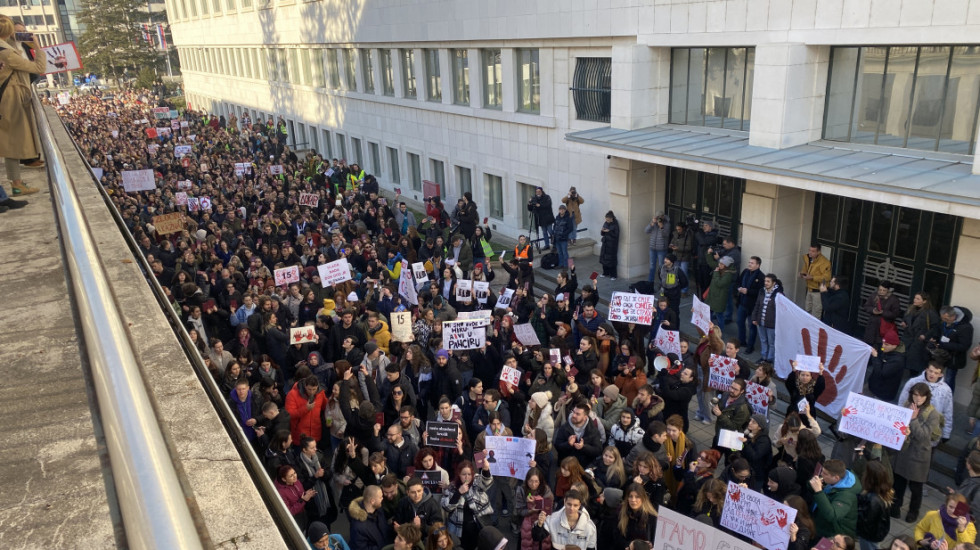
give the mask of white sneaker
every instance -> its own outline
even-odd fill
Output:
[[[611,277],[610,280],[612,281],[616,281],[617,279],[617,277]]]
[[[600,274],[599,277],[601,278],[605,278],[607,277],[603,274]]]

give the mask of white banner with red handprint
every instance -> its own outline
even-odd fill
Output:
[[[769,387],[751,381],[746,384],[746,397],[752,409],[754,414],[761,414],[768,417],[768,413],[769,407],[775,397],[771,392]]]
[[[798,354],[818,356],[825,367],[822,374],[826,384],[824,392],[817,398],[817,408],[834,417],[838,417],[850,392],[862,392],[871,347],[859,340],[827,326],[796,305],[784,295],[776,294],[776,343],[774,368],[779,377],[785,379],[792,370],[792,362]]]
[[[290,344],[299,344],[314,343],[317,341],[317,337],[315,327],[311,325],[306,325],[304,326],[290,328]]]
[[[68,42],[44,47],[40,48],[46,53],[46,66],[44,74],[50,74],[80,70],[82,66],[78,52],[74,42]]]
[[[691,322],[700,330],[702,334],[707,334],[710,328],[711,321],[710,316],[710,307],[705,303],[699,300],[697,296],[692,296],[693,300],[692,305],[692,317]]]
[[[486,448],[486,459],[489,464],[491,474],[495,477],[509,477],[524,480],[530,467],[530,461],[534,458],[536,440],[518,437],[494,436],[487,436],[485,440]]]
[[[656,347],[666,354],[675,353],[679,359],[681,355],[680,336],[679,331],[673,331],[665,329],[662,325],[658,329],[654,342],[655,347]]]
[[[739,371],[739,367],[737,359],[711,354],[709,361],[709,372],[708,387],[724,392],[728,391],[731,384]]]
[[[720,522],[721,526],[743,535],[760,544],[762,548],[770,550],[787,550],[790,535],[790,525],[794,523],[797,511],[793,507],[785,505],[762,494],[734,483],[729,482]],[[692,544],[689,548],[695,548]]]
[[[897,450],[901,449],[908,434],[912,411],[913,410],[851,392],[841,413],[838,430],[875,443]]]
[[[688,517],[662,506],[658,511],[658,516],[656,524],[656,535],[653,541],[653,550],[669,550],[693,548],[698,549],[715,549],[750,550],[747,543],[710,525]]]

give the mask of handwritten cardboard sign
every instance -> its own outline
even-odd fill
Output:
[[[795,359],[796,363],[795,368],[796,370],[806,372],[819,373],[821,360],[819,356],[813,356],[809,355],[797,354]]]
[[[284,172],[283,166],[280,164],[276,164],[278,165],[270,165],[269,168],[269,174],[274,176],[277,175],[283,174]]]
[[[412,329],[411,312],[406,311],[394,312],[391,315],[391,326],[392,340],[398,342],[412,342],[414,339]]]
[[[651,295],[622,292],[613,292],[610,302],[608,320],[613,321],[624,322],[645,325],[652,325],[656,297]]]
[[[656,526],[656,535],[653,541],[653,550],[679,550],[683,549],[712,550],[754,550],[755,546],[711,526],[662,506],[659,510]]]
[[[895,405],[856,393],[851,391],[842,412],[838,430],[897,450],[901,449],[908,434],[912,411],[908,408]]]
[[[335,261],[317,266],[318,272],[321,278],[322,287],[326,287],[346,281],[351,280],[350,266],[347,258],[342,258]]]
[[[728,391],[731,384],[739,371],[737,359],[711,354],[709,361],[709,374],[708,387],[724,392]]]
[[[654,341],[654,345],[666,354],[675,353],[679,359],[681,356],[680,335],[679,331],[675,331],[667,330],[662,326],[659,327]]]
[[[299,206],[308,206],[314,208],[318,207],[319,201],[319,195],[312,193],[301,193],[299,199]]]
[[[787,550],[790,536],[790,526],[794,523],[797,510],[754,491],[729,482],[720,525],[759,543],[764,548],[774,550]]]
[[[127,192],[152,191],[156,189],[154,174],[153,169],[146,169],[144,170],[125,170],[121,172],[124,190]]]
[[[469,320],[443,321],[443,341],[445,349],[452,351],[459,350],[479,349],[485,346],[486,329],[479,321]]]
[[[699,300],[697,296],[692,296],[693,300],[692,305],[692,317],[691,321],[703,334],[707,334],[710,328],[710,306]]]
[[[524,323],[522,324],[514,325],[514,335],[520,343],[526,346],[536,346],[541,345],[541,343],[534,328],[531,323]]]
[[[491,475],[501,477],[509,477],[523,480],[526,476],[535,452],[535,440],[520,437],[488,436],[484,439],[486,443],[486,460],[489,464]]]
[[[460,320],[477,320],[481,321],[482,326],[490,325],[492,321],[492,313],[488,310],[478,310],[474,311],[464,311],[458,312],[457,319]]]
[[[154,216],[152,219],[152,223],[156,230],[157,234],[163,235],[180,232],[184,227],[182,213],[177,212]]]
[[[285,286],[291,283],[298,282],[300,279],[299,266],[291,266],[274,270],[275,286]]]

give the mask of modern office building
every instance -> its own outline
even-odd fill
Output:
[[[974,269],[980,245],[980,172],[976,149],[980,96],[980,0],[503,0],[499,2],[340,0],[166,0],[191,106],[219,113],[284,116],[292,144],[361,163],[389,189],[400,187],[409,199],[422,200],[427,179],[451,200],[468,190],[499,232],[515,236],[527,227],[525,200],[540,185],[557,200],[575,185],[585,198],[583,226],[597,239],[604,212],[614,210],[621,221],[620,271],[637,278],[648,270],[647,224],[658,210],[675,219],[711,218],[740,242],[744,254],[761,256],[764,270],[781,276],[790,295],[802,300],[801,257],[812,241],[821,243],[835,271],[852,279],[853,318],[863,324],[862,301],[882,279],[893,280],[904,306],[912,293],[926,289],[937,303],[954,303],[980,312],[980,277]],[[966,401],[969,384],[960,383],[957,397]]]
[[[36,34],[41,46],[46,46],[60,43],[66,41],[62,23],[56,5],[50,0],[0,0],[0,14],[5,15],[13,19],[19,19],[26,25],[29,31]]]

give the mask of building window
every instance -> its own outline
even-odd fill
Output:
[[[313,49],[311,55],[312,77],[312,85],[317,88],[325,88],[325,79],[323,63],[323,54],[324,50],[320,49]]]
[[[977,122],[980,111],[980,73],[975,69],[980,61],[980,46],[894,46],[890,47],[837,47],[832,49],[823,132],[823,139],[973,155],[975,151]]]
[[[226,11],[229,12],[234,12],[237,8],[235,0],[226,0]]]
[[[396,148],[386,147],[388,156],[392,183],[396,184],[400,183],[400,167],[398,151]]]
[[[517,65],[518,73],[517,77],[518,89],[518,110],[522,112],[535,113],[540,113],[540,89],[539,66],[539,49],[517,49]]]
[[[456,179],[460,196],[467,192],[472,193],[471,169],[466,167],[458,166],[455,167],[456,175]]]
[[[407,157],[410,170],[411,185],[413,190],[418,191],[422,190],[422,182],[420,158],[418,154],[412,153],[407,153]]]
[[[345,75],[346,77],[347,89],[351,91],[357,91],[355,56],[355,51],[351,48],[342,49],[343,54]]]
[[[404,97],[409,98],[417,98],[414,62],[414,49],[401,49],[401,58],[404,92]]]
[[[324,150],[325,155],[324,157],[325,161],[329,161],[330,159],[334,158],[331,138],[331,134],[329,130],[324,129],[322,132],[322,139],[325,151]]]
[[[440,197],[446,197],[445,176],[445,165],[443,161],[434,159],[430,159],[430,168],[432,181],[438,185]]]
[[[609,123],[611,113],[611,58],[587,58],[581,57],[576,59],[576,66],[571,90],[578,120],[583,120]]]
[[[289,63],[289,57],[286,48],[281,48],[277,50],[278,60],[278,64],[280,71],[280,77],[279,81],[283,83],[287,83],[291,81],[291,73]]]
[[[501,109],[502,105],[501,93],[502,91],[502,76],[501,53],[501,49],[486,49],[481,51],[483,72],[484,76],[483,101],[484,108]]]
[[[503,190],[502,177],[491,174],[485,174],[485,200],[489,207],[489,216],[499,220],[503,219],[504,212],[503,207]]]
[[[346,161],[350,160],[347,154],[347,149],[346,136],[341,133],[336,133],[339,154],[340,158]]]
[[[671,123],[749,131],[754,70],[754,48],[676,48],[672,50],[671,71],[671,85],[669,119]]]
[[[369,142],[369,150],[371,161],[371,172],[376,175],[380,176],[382,173],[382,168],[380,152],[380,147],[377,143]]]
[[[371,54],[371,49],[361,49],[360,52],[362,64],[364,87],[365,93],[374,94],[375,88],[373,74],[373,66]]]
[[[336,49],[325,49],[326,57],[326,65],[330,88],[335,90],[340,88],[340,75]]]
[[[352,162],[357,164],[362,170],[364,167],[362,155],[362,143],[360,138],[355,138],[351,138],[353,160]]]
[[[295,84],[305,84],[300,62],[300,53],[298,49],[294,48],[289,50],[289,70],[291,77],[291,82]]]
[[[440,102],[442,98],[441,83],[441,75],[439,55],[439,50],[431,49],[426,49],[424,52],[427,88],[427,101]]]
[[[391,97],[395,96],[394,86],[393,69],[390,49],[379,50],[381,64],[382,90],[383,95]]]
[[[453,103],[463,105],[469,105],[469,85],[468,62],[468,50],[464,49],[455,49],[451,50],[453,85]]]

